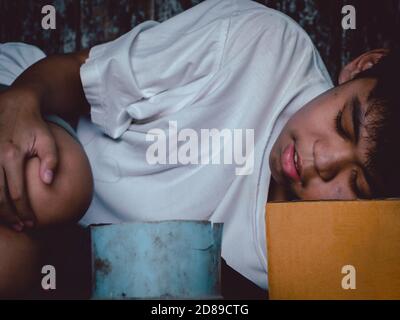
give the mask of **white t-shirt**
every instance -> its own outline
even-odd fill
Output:
[[[318,53],[306,33],[293,21],[285,15],[254,2],[243,0],[208,0],[162,23],[144,22],[114,41],[91,48],[88,60],[81,68],[81,78],[86,96],[91,106],[91,116],[94,124],[82,118],[78,127],[78,135],[89,157],[95,179],[95,195],[89,210],[80,222],[85,225],[96,223],[118,223],[128,221],[150,221],[176,219],[224,222],[222,255],[229,265],[262,288],[268,288],[265,225],[265,207],[270,179],[268,157],[274,141],[291,115],[313,98],[332,87],[331,81]],[[254,163],[251,174],[238,176],[236,164],[186,164],[169,162],[165,164],[149,164],[146,153],[154,142],[145,140],[149,130],[157,128],[167,133],[172,120],[178,131],[187,128],[195,130],[201,137],[201,129],[229,129],[254,130]],[[226,145],[219,147],[222,154]]]

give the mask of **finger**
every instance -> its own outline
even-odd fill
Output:
[[[16,213],[22,222],[28,226],[33,226],[35,220],[35,216],[29,202],[29,199],[27,193],[25,181],[25,170],[24,166],[25,158],[17,147],[9,147],[4,155],[5,159],[4,169],[8,194]]]
[[[35,147],[38,156],[40,160],[40,176],[43,182],[47,184],[51,184],[54,178],[54,174],[56,170],[58,163],[58,152],[56,144],[54,138],[49,130],[48,130],[38,133],[36,137]]]
[[[4,172],[1,168],[0,173],[0,221],[7,224],[11,226],[17,231],[22,231],[22,230],[24,226],[16,214],[14,209],[8,202],[8,193],[5,186],[5,179]]]

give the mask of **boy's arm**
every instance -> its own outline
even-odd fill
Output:
[[[30,67],[13,83],[9,89],[0,94],[0,222],[5,222],[13,226],[17,231],[35,224],[35,218],[28,199],[24,177],[24,171],[26,159],[36,155],[40,160],[40,177],[42,181],[49,184],[53,180],[58,161],[57,149],[51,133],[40,115],[44,113],[51,113],[59,115],[72,123],[76,123],[79,115],[88,114],[90,109],[84,94],[80,78],[80,67],[86,60],[89,50],[85,50],[78,53],[55,56],[43,59]]]
[[[76,53],[52,56],[41,60],[26,70],[21,76],[16,79],[11,88],[24,91],[30,91],[39,102],[42,113],[51,113],[56,114],[69,121],[75,122],[79,116],[89,112],[89,107],[84,94],[80,77],[80,66],[84,63],[88,56],[89,50],[87,49]]]

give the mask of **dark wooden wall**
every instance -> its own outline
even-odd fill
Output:
[[[126,32],[139,23],[149,19],[162,21],[202,1],[203,0],[30,0],[0,0],[0,42],[15,41],[23,41],[37,45],[43,49],[47,54],[62,52],[69,52],[92,46],[99,43],[113,39]],[[257,1],[286,13],[297,21],[310,35],[320,52],[333,78],[336,79],[341,66],[365,50],[390,45],[399,41],[400,23],[400,0],[351,0],[259,0]],[[42,30],[41,25],[41,7],[47,4],[55,5],[57,12],[57,30]],[[352,4],[356,9],[357,30],[344,31],[341,27],[341,8],[346,4]]]

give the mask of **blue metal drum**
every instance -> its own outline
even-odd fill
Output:
[[[90,226],[92,253],[92,268],[93,279],[92,299],[207,299],[220,298],[220,283],[222,224],[205,221],[180,221],[144,222]]]

